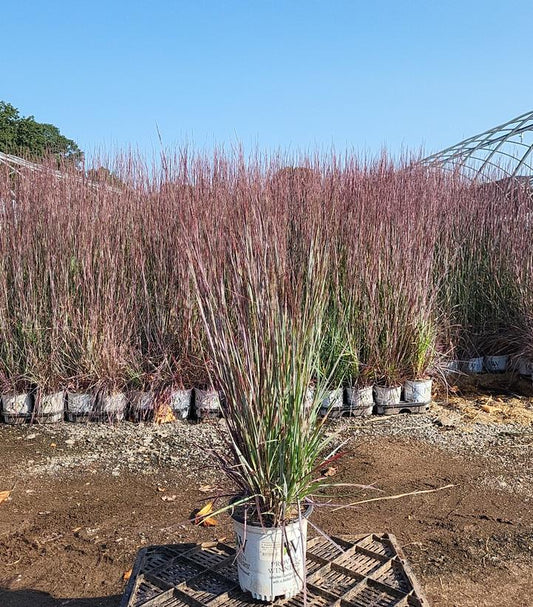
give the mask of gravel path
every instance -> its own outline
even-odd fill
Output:
[[[164,467],[183,467],[187,477],[199,480],[208,479],[211,471],[209,452],[213,449],[222,449],[224,443],[225,421],[219,420],[199,424],[184,422],[159,425],[125,422],[115,425],[96,423],[71,424],[65,423],[47,426],[0,426],[0,436],[35,444],[28,462],[29,466],[21,471],[23,475],[66,475],[86,469],[109,473],[116,477],[126,471],[146,475],[159,474]],[[486,476],[485,482],[504,489],[531,494],[533,485],[533,468],[523,464],[524,456],[531,457],[533,453],[533,427],[513,423],[501,424],[473,423],[456,411],[434,404],[429,413],[420,415],[373,416],[366,419],[343,418],[329,422],[328,431],[336,434],[336,442],[348,441],[351,446],[360,441],[371,441],[373,437],[389,437],[405,441],[432,445],[451,453],[492,458],[507,471],[516,472],[504,480],[495,475]]]

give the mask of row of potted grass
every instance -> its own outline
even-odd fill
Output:
[[[188,419],[202,420],[220,417],[225,398],[222,394],[213,389],[167,389],[162,392],[134,390],[126,391],[77,393],[63,390],[50,394],[36,388],[31,391],[18,394],[5,394],[1,396],[1,407],[2,421],[13,424],[35,421],[41,423],[52,423],[62,421],[83,421],[92,420],[117,422],[127,418],[133,421],[151,421],[161,415],[167,415],[169,419],[181,420]],[[433,380],[428,378],[423,380],[406,380],[402,386],[356,386],[326,390],[318,404],[320,417],[334,418],[346,415],[365,418],[375,412],[383,413],[389,408],[412,405],[426,405],[431,403]],[[440,372],[445,375],[451,373],[502,373],[510,369],[525,377],[533,377],[533,363],[524,357],[511,362],[507,354],[470,359],[465,361],[450,360]],[[307,388],[305,405],[308,409],[315,404],[315,387]]]
[[[95,190],[77,176],[58,181],[55,174],[12,175],[0,171],[0,199],[17,203],[2,205],[0,239],[0,381],[4,392],[26,389],[27,378],[51,392],[63,386],[168,384],[201,385],[208,381],[207,338],[191,281],[192,256],[205,253],[206,264],[219,267],[227,257],[227,236],[238,233],[249,219],[251,200],[256,201],[283,235],[287,270],[294,275],[302,269],[305,240],[315,233],[317,246],[327,252],[324,298],[326,335],[320,365],[333,389],[344,375],[350,384],[395,386],[408,377],[423,380],[438,359],[446,355],[466,360],[487,352],[533,355],[531,323],[531,250],[527,221],[531,199],[520,191],[507,193],[471,187],[443,174],[407,164],[395,166],[385,158],[373,163],[359,163],[355,158],[304,160],[306,168],[286,169],[284,159],[265,159],[244,163],[241,158],[220,155],[213,159],[183,155],[162,162],[164,169],[152,176],[130,156],[117,170],[127,187]],[[254,244],[262,252],[270,245],[271,234],[264,233]],[[200,234],[209,235],[198,244]]]
[[[118,391],[107,391],[80,393],[61,391],[51,394],[43,394],[40,390],[18,394],[5,394],[1,396],[2,405],[0,409],[4,423],[15,424],[35,421],[39,423],[53,423],[65,420],[75,422],[91,420],[117,422],[127,418],[133,421],[150,421],[162,415],[169,421],[187,419],[191,417],[195,419],[204,419],[219,415],[221,410],[219,393],[211,389],[167,390],[162,393],[135,391],[122,392]]]
[[[39,390],[18,394],[2,394],[0,410],[2,421],[9,424],[17,424],[29,422],[46,423],[56,423],[64,420],[73,422],[94,421],[117,422],[127,418],[132,421],[150,421],[161,419],[167,421],[191,419],[196,420],[205,420],[220,417],[225,400],[223,394],[211,389],[190,389],[188,390],[169,390],[161,394],[141,391],[86,393],[76,393],[61,391],[51,394],[44,394]],[[320,404],[320,416],[338,417],[345,414],[360,417],[371,415],[374,409],[374,392],[379,395],[379,388],[368,388],[339,389],[326,393]],[[310,388],[307,393],[306,408],[313,406],[315,389]],[[430,392],[425,402],[429,403],[431,396]],[[378,395],[376,403],[382,403]],[[409,381],[404,389],[409,390]]]

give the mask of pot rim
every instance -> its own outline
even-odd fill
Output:
[[[237,514],[233,508],[232,509],[230,515],[233,521],[237,522],[244,525],[249,526],[256,528],[262,528],[266,530],[278,529],[282,529],[282,526],[267,526],[263,525],[259,522],[255,522],[247,520],[245,521],[243,517]],[[306,501],[304,503],[304,510],[301,514],[301,519],[308,519],[314,510],[314,506],[312,502]],[[296,518],[286,523],[286,525],[297,523],[300,521],[300,518]],[[234,502],[240,498],[235,498]]]

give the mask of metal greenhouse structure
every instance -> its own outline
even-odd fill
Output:
[[[533,112],[528,112],[505,123],[494,127],[480,134],[471,137],[424,159],[423,163],[442,167],[450,171],[458,172],[468,179],[479,182],[500,181],[508,187],[517,181],[526,181],[533,186]]]

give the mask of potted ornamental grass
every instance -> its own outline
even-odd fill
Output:
[[[320,354],[321,375],[327,379],[327,390],[320,405],[320,415],[323,417],[327,416],[331,418],[340,417],[344,411],[344,388],[353,374],[353,359],[345,341],[345,334],[343,322],[336,306],[330,305],[324,321],[324,328]]]
[[[295,595],[304,588],[307,523],[313,509],[314,495],[330,481],[320,472],[337,454],[331,447],[332,436],[325,435],[318,411],[326,390],[326,381],[318,372],[325,301],[325,262],[315,243],[299,243],[306,247],[303,265],[296,270],[290,265],[280,221],[269,223],[268,218],[253,216],[237,231],[226,233],[220,250],[216,231],[194,243],[191,259],[192,276],[206,333],[213,385],[225,394],[225,406],[223,412],[227,425],[225,451],[216,453],[217,460],[233,487],[232,497],[215,512],[229,511],[233,520],[237,544],[237,562],[240,587],[256,599],[267,601]],[[312,377],[315,383],[313,403],[306,407]],[[202,260],[222,257],[220,264],[209,264]],[[269,247],[260,250],[257,239],[269,242]]]
[[[326,321],[321,351],[321,367],[323,376],[328,378],[329,389],[321,405],[321,414],[333,417],[340,416],[343,412],[355,416],[366,416],[372,414],[373,404],[373,396],[372,385],[367,380],[361,364],[359,338],[357,328],[348,322],[347,313],[353,306],[348,304],[328,313]],[[344,393],[347,397],[344,405]]]
[[[20,424],[31,421],[33,415],[34,393],[33,384],[27,376],[20,376],[16,377],[12,376],[6,377],[3,373],[0,374],[1,396],[1,404],[2,422],[9,424]]]
[[[437,359],[436,341],[437,337],[436,327],[433,323],[426,321],[421,321],[414,327],[412,339],[408,366],[411,374],[411,378],[407,379],[404,384],[404,400],[409,403],[430,403],[432,394],[432,379],[429,375],[429,371]]]

